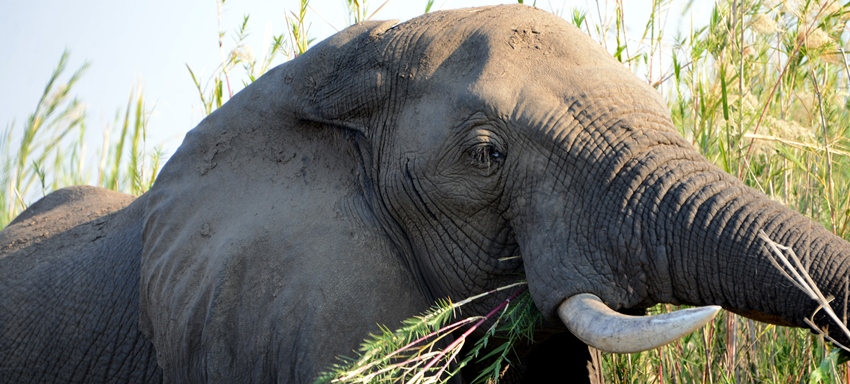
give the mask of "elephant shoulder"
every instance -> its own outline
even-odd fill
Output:
[[[75,186],[57,190],[47,195],[29,207],[0,232],[0,258],[16,250],[44,239],[48,238],[84,223],[92,221],[124,208],[136,199],[133,196],[97,187],[85,186]]]

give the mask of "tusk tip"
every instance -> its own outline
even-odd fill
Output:
[[[722,307],[716,305],[692,308],[653,316],[630,316],[621,314],[608,307],[597,296],[590,294],[578,294],[563,301],[558,309],[558,315],[572,333],[587,344],[603,351],[622,353],[632,353],[656,348],[680,338],[700,328],[713,319]]]

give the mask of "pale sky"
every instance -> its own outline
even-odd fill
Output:
[[[162,145],[169,156],[176,149],[185,133],[202,119],[197,92],[186,68],[187,64],[206,81],[220,61],[218,46],[216,0],[151,0],[139,1],[117,0],[33,0],[29,1],[5,1],[0,17],[0,130],[15,120],[15,130],[19,132],[29,113],[33,111],[52,70],[66,48],[72,52],[65,79],[86,60],[91,66],[75,89],[74,94],[87,104],[88,140],[98,149],[103,128],[113,123],[117,109],[125,106],[132,86],[141,84],[152,112],[148,126],[148,148]],[[285,15],[298,9],[299,0],[228,0],[223,9],[222,29],[227,32],[224,46],[232,48],[232,38],[244,15],[250,14],[248,43],[259,56],[264,36],[286,33]],[[308,15],[310,36],[319,41],[347,25],[346,0],[311,0]],[[425,8],[426,0],[391,0],[375,15],[374,19],[399,19],[403,21],[421,14]],[[537,7],[569,15],[573,7],[595,11],[598,2],[605,7],[605,0],[540,0]],[[628,0],[626,18],[642,28],[652,0]],[[434,0],[433,10],[516,2],[484,0]],[[384,2],[366,1],[370,13]]]

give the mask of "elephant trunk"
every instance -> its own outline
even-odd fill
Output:
[[[679,170],[658,175],[648,188],[653,191],[643,201],[645,223],[652,223],[650,229],[641,233],[642,241],[655,249],[655,281],[665,283],[649,288],[656,301],[697,305],[719,305],[729,310],[757,320],[781,325],[806,326],[804,319],[812,317],[819,306],[808,294],[796,286],[772,260],[775,256],[766,238],[791,248],[798,255],[815,285],[826,295],[837,298],[831,304],[840,318],[847,308],[847,284],[850,273],[850,244],[829,232],[821,225],[751,189],[738,180],[704,161],[671,160],[662,167]],[[814,319],[820,327],[830,324],[820,311]],[[846,342],[848,337],[831,334]],[[837,326],[828,327],[835,333]]]
[[[758,235],[763,232],[774,242],[793,248],[822,294],[837,298],[831,303],[839,317],[844,315],[850,271],[850,243],[828,232],[823,226],[774,201],[711,164],[680,136],[659,106],[645,102],[625,91],[609,97],[604,89],[573,103],[562,129],[550,129],[539,136],[559,144],[558,160],[531,169],[530,173],[557,176],[522,185],[529,191],[511,205],[516,211],[512,222],[523,256],[524,267],[535,302],[548,321],[556,321],[554,316],[566,299],[584,293],[594,294],[613,309],[645,308],[661,302],[694,305],[717,305],[754,319],[780,325],[807,326],[805,320],[815,313],[819,305],[775,267],[769,243]],[[614,97],[631,101],[613,110],[599,110],[597,106]],[[828,326],[830,322],[821,310],[813,319],[818,326]],[[830,336],[849,342],[848,338],[835,333],[838,327],[830,326]]]
[[[827,298],[834,298],[830,304],[842,323],[847,324],[848,278],[850,274],[850,244],[804,216],[775,202],[703,160],[696,161],[688,151],[660,151],[635,168],[624,167],[624,174],[635,172],[643,175],[637,182],[631,177],[632,194],[624,216],[637,215],[638,221],[626,220],[633,226],[619,233],[631,231],[642,245],[639,250],[648,262],[633,267],[637,275],[646,276],[645,298],[618,299],[639,304],[662,302],[710,307],[668,314],[663,317],[634,317],[618,314],[607,308],[596,295],[578,294],[563,301],[558,310],[559,317],[575,335],[590,345],[610,352],[633,352],[654,348],[674,340],[702,326],[714,316],[718,305],[733,312],[761,321],[782,325],[806,327],[807,318],[841,344],[850,346],[850,335],[844,335],[810,295],[791,280],[796,273],[809,275],[816,288]],[[771,241],[791,248],[800,259],[802,267],[793,272],[778,259]],[[664,164],[652,171],[642,172],[639,168]],[[633,247],[625,252],[635,252]]]

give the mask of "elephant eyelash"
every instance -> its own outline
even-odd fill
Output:
[[[470,153],[473,165],[474,165],[483,169],[490,170],[495,166],[501,165],[504,161],[505,157],[504,153],[499,151],[491,144],[480,144],[471,148]]]

